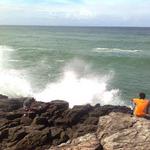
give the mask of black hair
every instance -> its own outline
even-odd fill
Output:
[[[142,92],[140,93],[139,94],[140,99],[145,99],[146,95],[146,94]]]

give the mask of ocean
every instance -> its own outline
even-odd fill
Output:
[[[139,92],[145,92],[150,99],[150,28],[122,27],[66,27],[32,26],[0,26],[0,93],[11,97],[34,96],[37,100],[46,102],[58,99],[69,101],[70,106],[89,103],[94,104],[99,103],[103,105],[105,104],[124,105],[130,105],[130,98],[137,97]]]

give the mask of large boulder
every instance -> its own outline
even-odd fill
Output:
[[[132,116],[128,114],[120,113],[116,112],[118,113],[110,113],[109,115],[101,117],[100,118],[98,126],[97,135],[98,138],[103,147],[104,150],[146,150],[150,150],[150,145],[149,147],[150,141],[150,120],[149,120],[142,118],[137,118]]]
[[[68,123],[71,125],[75,125],[75,124],[84,122],[88,117],[89,116],[89,112],[93,109],[91,105],[88,104],[86,105],[81,106],[83,105],[79,106],[81,105],[78,106],[74,106],[70,111],[69,109],[67,113],[66,111],[66,116],[64,116],[68,119]]]
[[[44,114],[50,117],[54,116],[55,114],[55,116],[59,115],[63,115],[61,114],[66,110],[68,110],[69,106],[68,102],[61,100],[54,100],[56,101],[52,101],[48,103],[47,104],[47,108],[46,112],[48,113]]]

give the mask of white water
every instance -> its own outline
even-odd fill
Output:
[[[18,71],[14,70],[4,70],[6,71],[1,71],[0,76],[1,81],[0,82],[0,93],[6,95],[10,97],[21,97],[32,96],[32,90],[30,85],[29,82],[24,79],[24,78]]]
[[[5,46],[0,46],[0,94],[2,94],[6,95],[10,97],[22,97],[34,95],[32,94],[32,90],[30,84],[25,78],[21,71],[13,69],[9,69],[6,67],[8,63],[11,56],[11,54],[14,50],[13,48]]]
[[[125,49],[111,48],[94,48],[93,50],[94,52],[103,53],[137,53],[142,52],[142,50],[138,50],[134,49],[133,50],[129,49]]]
[[[52,83],[48,83],[45,89],[39,93],[35,94],[34,96],[37,100],[41,100],[47,102],[51,100],[54,100],[59,99],[68,101],[71,107],[75,105],[80,105],[90,103],[90,104],[94,104],[99,103],[103,105],[106,104],[122,105],[124,104],[121,100],[120,93],[119,89],[108,89],[111,80],[113,80],[114,75],[115,74],[111,72],[106,75],[102,75],[93,73],[90,68],[90,65],[86,63],[83,61],[76,59],[75,59],[71,61],[64,67],[63,71],[63,76],[56,82]]]
[[[34,94],[34,89],[31,88],[30,81],[26,79],[23,73],[19,70],[9,69],[5,68],[5,64],[10,62],[5,59],[10,59],[11,55],[10,55],[13,51],[13,49],[9,47],[4,46],[0,46],[0,60],[1,64],[0,69],[0,94],[2,94],[6,95],[10,97],[19,97],[32,96],[36,98],[36,100],[41,101],[48,102],[52,100],[56,100],[56,99],[68,101],[71,107],[75,105],[88,104],[86,103],[94,104],[99,103],[103,105],[106,104],[111,104],[120,105],[124,104],[120,101],[120,93],[119,89],[108,89],[111,80],[113,80],[113,74],[111,73],[107,75],[95,75],[88,72],[90,72],[89,65],[82,61],[73,61],[66,65],[65,69],[61,72],[63,72],[63,76],[55,82],[51,83],[48,83],[45,89],[41,90],[41,92],[35,93]],[[5,58],[4,56],[5,53]]]
[[[94,104],[99,103],[103,105],[106,104],[116,104],[114,105],[120,104],[124,104],[120,102],[119,91],[118,89],[114,89],[108,90],[107,85],[108,87],[108,83],[111,78],[112,77],[106,76],[100,78],[98,77],[82,77],[78,78],[78,75],[73,71],[65,71],[64,74],[63,78],[58,81],[59,82],[53,83],[49,83],[45,89],[41,92],[35,95],[35,97],[37,100],[41,100],[47,102],[51,100],[54,100],[59,99],[68,101],[71,107],[75,105],[80,105],[90,103],[90,104]]]

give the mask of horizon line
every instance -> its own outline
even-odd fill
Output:
[[[21,25],[15,24],[0,24],[0,28],[2,26],[21,26],[34,27],[32,26],[37,27],[99,27],[114,28],[150,28],[150,26],[116,26],[118,25],[114,26],[109,26],[105,25],[107,26],[101,25],[39,25],[37,24],[33,25],[27,24],[28,25],[19,24]]]

